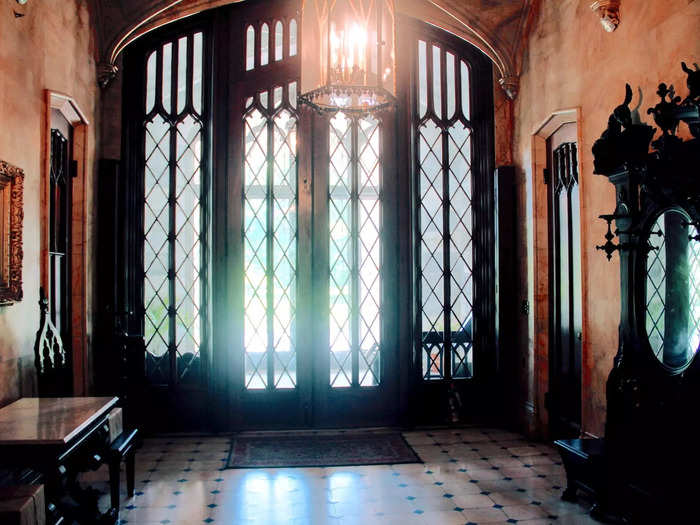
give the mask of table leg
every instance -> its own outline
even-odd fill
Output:
[[[118,458],[109,461],[109,473],[110,495],[110,500],[111,508],[118,511],[120,503],[120,462]]]
[[[132,449],[126,458],[126,467],[127,489],[127,493],[128,497],[133,497],[134,493],[135,481],[135,451]]]

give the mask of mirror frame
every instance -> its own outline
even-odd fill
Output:
[[[692,356],[682,365],[675,367],[669,366],[657,357],[650,343],[646,328],[647,304],[647,263],[650,252],[649,243],[652,229],[658,219],[668,212],[675,211],[685,216],[689,223],[696,225],[696,229],[700,230],[698,226],[700,215],[695,210],[693,206],[686,207],[676,203],[668,203],[662,206],[647,202],[645,215],[640,222],[641,226],[640,233],[641,240],[638,251],[636,274],[637,279],[636,294],[636,315],[632,316],[636,325],[635,330],[639,342],[643,349],[642,353],[657,365],[662,367],[666,372],[673,375],[683,373],[694,361],[700,352],[700,344]],[[700,242],[700,240],[695,240],[691,242]]]

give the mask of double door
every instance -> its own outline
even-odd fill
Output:
[[[394,421],[398,379],[396,321],[396,279],[386,270],[394,265],[396,198],[385,190],[394,186],[393,145],[386,140],[394,126],[394,113],[379,116],[317,115],[297,105],[300,82],[299,12],[297,2],[247,2],[214,10],[157,33],[127,54],[125,74],[143,78],[127,91],[129,115],[126,139],[131,170],[139,176],[127,191],[127,206],[135,210],[130,239],[131,297],[136,311],[130,332],[142,335],[147,403],[144,418],[160,419],[159,428],[223,429],[388,424]]]

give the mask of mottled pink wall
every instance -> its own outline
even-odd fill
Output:
[[[22,395],[30,395],[34,392],[33,363],[33,344],[39,321],[40,237],[40,178],[43,174],[43,150],[46,89],[68,94],[74,98],[90,123],[87,160],[92,166],[96,142],[96,109],[99,97],[95,69],[95,40],[90,5],[87,0],[50,0],[32,1],[20,8],[13,0],[1,0],[0,5],[0,158],[25,170],[24,221],[24,264],[23,269],[24,301],[8,307],[0,307],[0,407]],[[90,166],[86,207],[91,217],[94,168]],[[93,220],[87,220],[86,242],[92,247],[94,227]],[[13,8],[24,13],[25,17],[15,18]],[[88,267],[84,270],[90,274],[92,256],[88,256]]]
[[[543,0],[533,25],[523,61],[520,91],[515,107],[514,159],[520,169],[519,202],[522,228],[518,236],[525,241],[519,247],[521,286],[519,299],[537,300],[533,287],[535,273],[543,269],[536,267],[535,251],[543,248],[537,229],[546,228],[546,208],[532,203],[543,183],[541,174],[533,174],[532,134],[555,110],[581,107],[581,209],[583,268],[583,431],[596,435],[603,434],[605,418],[605,384],[617,346],[617,330],[619,319],[619,267],[616,256],[610,263],[593,246],[602,243],[605,227],[598,215],[611,212],[614,207],[614,192],[607,179],[593,174],[591,146],[604,130],[610,111],[623,100],[625,82],[630,82],[635,93],[634,106],[639,103],[639,89],[643,95],[640,112],[643,119],[653,124],[645,109],[655,104],[655,92],[659,81],[671,82],[685,95],[685,77],[680,68],[680,61],[700,62],[700,0],[668,0],[662,1],[623,0],[621,11],[622,22],[616,33],[605,33],[587,3],[576,0]],[[521,384],[523,417],[535,433],[545,430],[537,425],[543,419],[543,396],[547,389],[546,377],[537,376],[534,364],[541,338],[535,331],[535,319],[538,309],[536,303],[520,327]],[[532,404],[531,414],[527,414],[527,402]]]

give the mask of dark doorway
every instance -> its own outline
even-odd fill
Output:
[[[561,126],[547,141],[547,169],[549,224],[550,326],[550,364],[549,413],[552,436],[558,438],[579,436],[581,423],[581,274],[580,225],[580,205],[578,179],[577,129],[576,123],[568,123]]]

